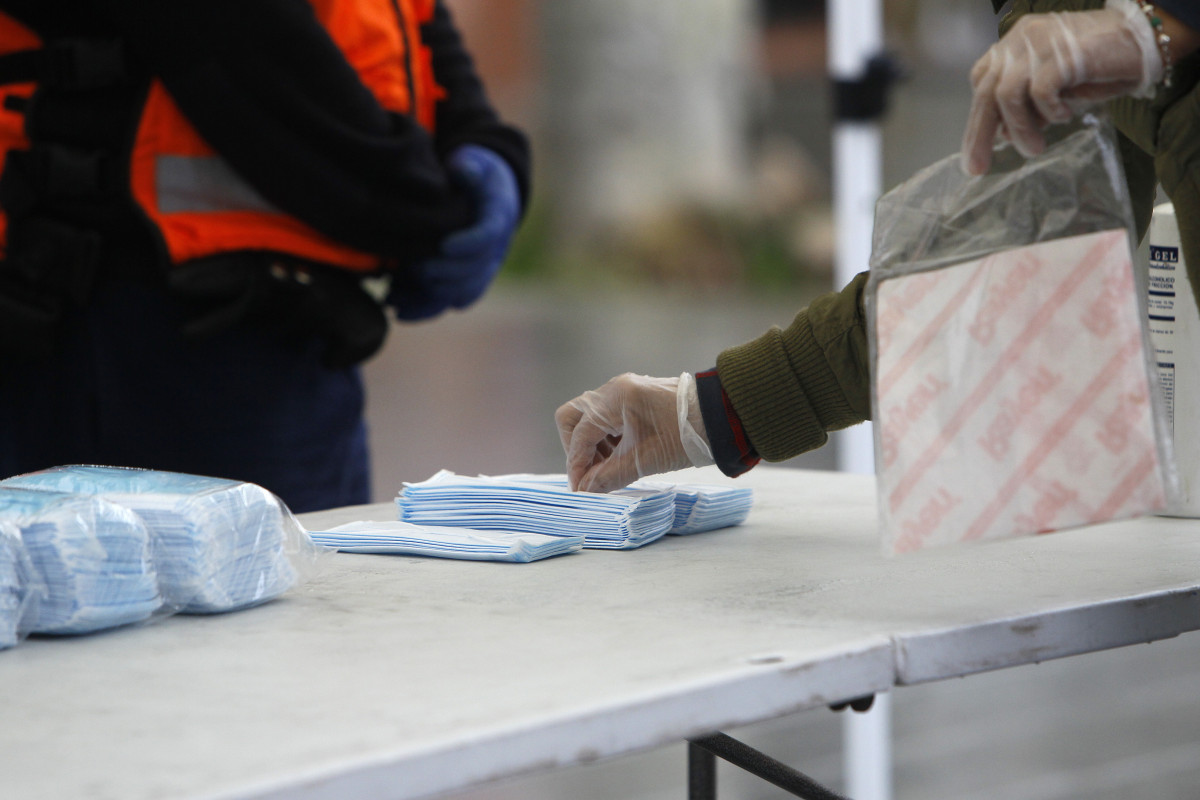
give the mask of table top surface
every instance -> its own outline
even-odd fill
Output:
[[[755,488],[755,504],[746,525],[660,541],[637,550],[584,552],[524,565],[346,553],[327,555],[307,584],[264,606],[225,616],[165,618],[152,624],[75,638],[29,640],[0,655],[4,724],[0,737],[4,793],[23,798],[269,798],[422,797],[512,775],[627,753],[907,684],[1153,640],[1200,628],[1200,521],[1150,517],[1037,537],[885,557],[877,540],[873,479],[836,473],[759,468],[735,482]],[[395,518],[391,503],[306,514],[300,521],[313,530],[353,520]],[[680,482],[730,483],[709,467],[667,477]]]

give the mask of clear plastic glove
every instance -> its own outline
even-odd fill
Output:
[[[996,134],[1008,139],[1025,158],[1042,152],[1046,144],[1042,132],[1046,125],[1065,122],[1090,105],[1123,95],[1148,96],[1165,69],[1148,18],[1132,0],[1109,0],[1108,6],[1100,10],[1027,14],[972,67],[973,98],[962,146],[965,170],[970,174],[984,174],[989,168]]]
[[[713,463],[710,446],[705,433],[693,376],[686,372],[678,378],[655,378],[627,373],[612,379],[596,390],[587,392],[563,405],[556,411],[555,419],[566,455],[568,481],[573,490],[605,492],[621,488],[640,478],[689,466],[702,466]]]
[[[411,273],[393,281],[388,301],[400,319],[412,321],[436,316],[449,308],[462,309],[472,304],[484,294],[505,259],[520,217],[520,195],[515,175],[505,160],[489,149],[476,145],[465,145],[452,152],[447,164],[452,179],[467,187],[477,202],[479,215],[471,226],[453,233],[444,240],[438,254],[415,268]]]

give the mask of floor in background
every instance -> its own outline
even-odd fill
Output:
[[[755,337],[772,324],[786,325],[808,296],[693,298],[651,295],[560,296],[501,286],[470,312],[394,330],[386,349],[368,368],[369,413],[376,464],[375,500],[390,500],[404,480],[421,480],[442,467],[469,474],[517,471],[562,472],[563,459],[552,417],[557,405],[625,370],[660,376],[707,368],[722,348]],[[1197,800],[1200,796],[1200,632],[1175,639],[893,691],[894,800]],[[675,746],[582,767],[519,779],[454,796],[454,800],[678,800],[685,798],[685,748]],[[732,733],[835,788],[841,785],[841,715],[820,708]],[[719,769],[721,800],[768,800],[784,793],[724,765]],[[833,469],[832,446],[791,461],[789,467]]]

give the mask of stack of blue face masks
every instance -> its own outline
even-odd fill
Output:
[[[637,481],[631,488],[672,491],[675,499],[675,515],[670,534],[683,535],[702,532],[741,524],[748,516],[753,500],[752,490],[748,488],[698,484],[671,484],[652,481]]]
[[[524,563],[578,551],[583,547],[583,535],[550,536],[542,534],[419,525],[398,521],[364,522],[347,523],[325,531],[309,531],[315,543],[344,552],[428,556],[456,559],[517,562]]]
[[[753,493],[750,488],[700,484],[675,484],[659,481],[641,480],[613,493],[618,495],[633,492],[670,492],[674,500],[674,520],[668,534],[683,535],[708,531],[741,524],[747,518],[753,502]],[[528,483],[565,488],[569,485],[564,474],[511,474],[494,477],[499,481]]]
[[[14,646],[26,629],[31,620],[26,618],[29,611],[36,612],[36,602],[46,590],[35,577],[29,557],[21,537],[20,529],[12,522],[0,520],[0,649]]]
[[[27,474],[3,481],[5,485],[39,486],[86,494],[96,494],[135,512],[150,529],[154,555],[167,604],[184,613],[215,613],[239,609],[275,598],[292,586],[298,577],[287,551],[307,544],[307,538],[279,499],[255,484],[169,472],[107,467],[68,466]]]
[[[407,484],[396,500],[400,519],[415,524],[538,533],[554,536],[584,536],[584,548],[609,549],[627,549],[639,547],[662,537],[674,522],[674,499],[669,491],[627,489],[611,494],[573,492],[555,480],[539,480],[533,476],[465,477],[443,470],[424,482]]]
[[[33,569],[44,588],[29,627],[33,633],[64,634],[84,633],[145,620],[163,605],[151,556],[149,537],[145,524],[129,510],[97,498],[47,491],[0,486],[0,517],[18,526]]]

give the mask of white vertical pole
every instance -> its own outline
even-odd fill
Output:
[[[835,120],[832,146],[834,218],[836,227],[835,288],[839,289],[857,274],[868,267],[875,201],[881,193],[882,173],[881,157],[882,137],[876,121]],[[863,714],[846,709],[843,726],[844,778],[847,794],[854,800],[889,800],[893,797],[890,728],[890,694],[879,693],[871,710]],[[869,59],[883,52],[882,0],[827,0],[828,67],[832,80],[857,80],[865,74]],[[874,473],[873,438],[870,422],[836,434],[840,470],[868,474]]]
[[[833,137],[834,215],[836,229],[835,288],[840,289],[856,275],[868,267],[870,254],[874,204],[880,193],[881,175],[881,132],[875,122],[840,122],[835,125]],[[874,452],[872,422],[865,423],[834,433],[838,467],[842,471],[863,474],[874,474]]]
[[[878,693],[869,712],[859,713],[848,709],[842,713],[848,715],[843,724],[843,775],[846,795],[853,800],[890,800],[893,796],[892,778],[891,717],[891,693]]]
[[[877,122],[870,120],[861,121],[835,120],[832,145],[834,218],[836,227],[835,288],[840,289],[858,273],[867,269],[870,255],[874,205],[881,192],[882,174],[881,156],[882,136]],[[869,59],[883,52],[882,0],[828,0],[827,7],[828,64],[831,80],[856,80],[864,75]],[[835,439],[838,450],[839,469],[868,475],[874,472],[872,428],[869,422],[838,433]]]

